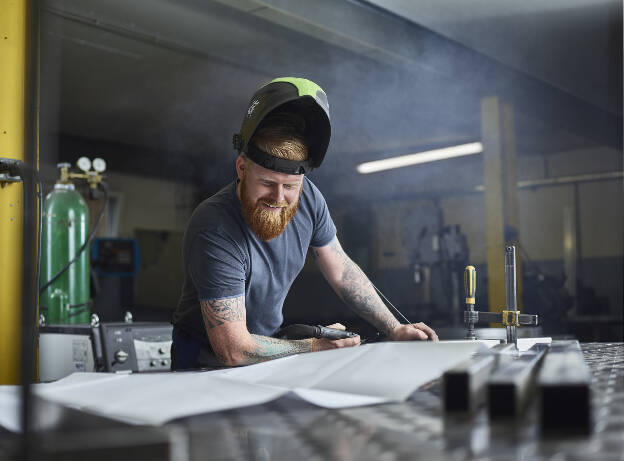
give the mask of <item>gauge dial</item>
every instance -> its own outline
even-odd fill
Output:
[[[99,173],[103,173],[106,169],[106,161],[100,158],[95,158],[93,161],[93,168]]]
[[[85,172],[89,171],[91,168],[91,162],[89,158],[85,157],[80,157],[77,162],[77,167]]]

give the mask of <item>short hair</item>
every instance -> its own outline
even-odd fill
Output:
[[[250,141],[254,146],[273,156],[295,161],[303,161],[307,159],[308,155],[308,148],[305,141],[305,119],[296,113],[279,111],[270,114],[263,119]]]

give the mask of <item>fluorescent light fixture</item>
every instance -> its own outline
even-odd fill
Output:
[[[361,164],[356,167],[357,171],[362,174],[367,174],[385,170],[403,167],[457,157],[481,153],[483,150],[483,146],[481,142],[474,142],[465,144],[411,154],[398,156],[375,161],[367,162]]]

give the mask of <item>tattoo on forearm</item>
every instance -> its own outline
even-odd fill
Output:
[[[337,254],[341,259],[344,267],[339,294],[348,306],[377,328],[384,333],[388,333],[399,324],[398,320],[390,313],[375,291],[371,283],[360,268],[345,254],[336,238],[330,245],[331,250]]]
[[[234,298],[214,300],[201,301],[201,308],[206,329],[211,329],[229,322],[244,321],[245,319],[245,312],[244,297],[238,297]]]
[[[308,352],[312,350],[310,341],[306,340],[285,340],[264,336],[252,334],[252,338],[254,342],[255,347],[251,350],[244,351],[243,353],[247,359],[247,364],[255,363],[274,359],[299,353]]]

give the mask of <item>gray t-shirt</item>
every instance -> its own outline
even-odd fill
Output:
[[[244,218],[234,182],[200,204],[193,213],[184,236],[183,253],[185,272],[185,280],[179,304],[173,316],[173,323],[190,336],[208,345],[200,309],[199,301],[245,296],[246,322],[249,333],[271,336],[278,330],[283,321],[282,308],[284,300],[294,280],[304,265],[309,246],[326,246],[336,236],[336,230],[323,196],[310,180],[304,176],[302,191],[297,212],[282,234],[269,242],[259,239],[248,226]]]

